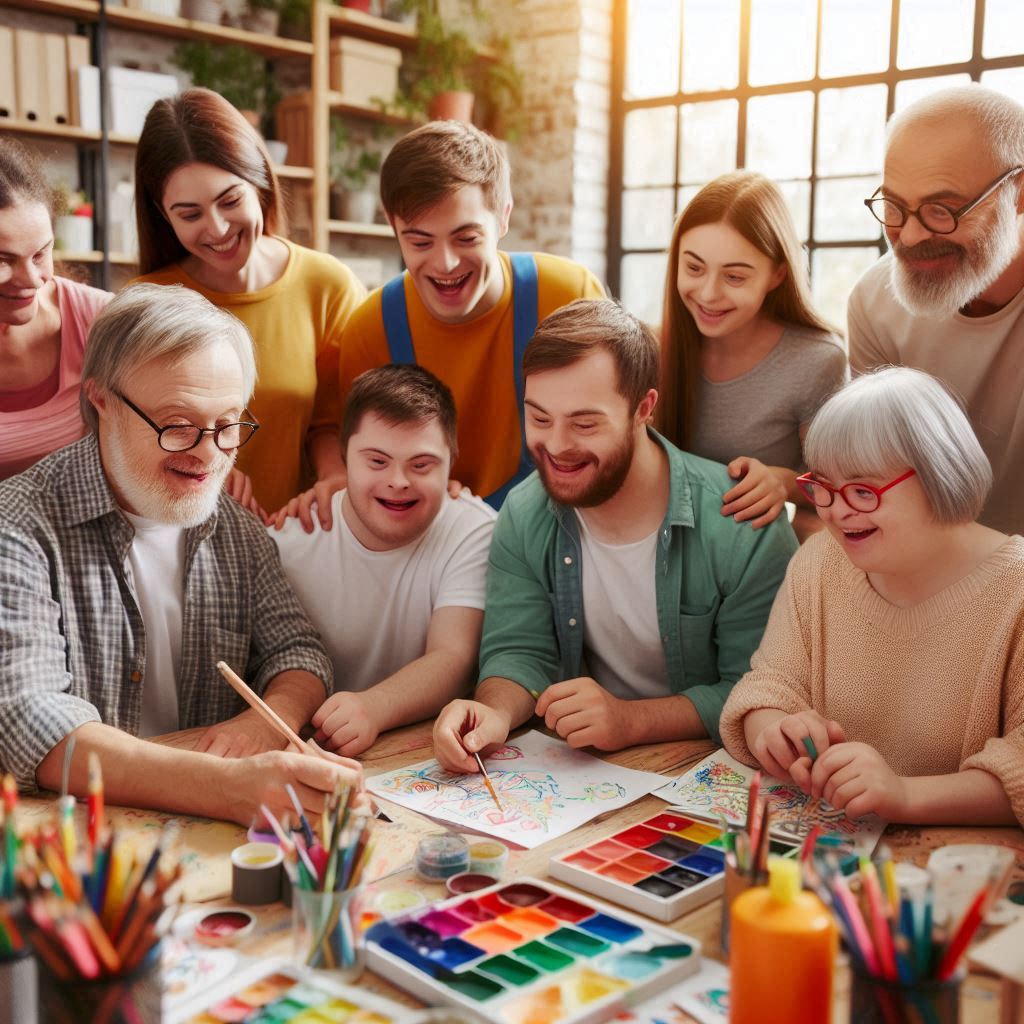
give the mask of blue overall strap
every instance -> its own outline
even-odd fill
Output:
[[[514,379],[521,434],[520,461],[514,476],[501,487],[485,499],[492,507],[499,509],[511,489],[527,477],[533,469],[526,442],[524,396],[522,362],[525,349],[536,330],[538,322],[538,274],[534,256],[530,253],[510,253],[513,295],[513,361]]]
[[[415,364],[416,358],[408,318],[404,284],[405,274],[402,273],[385,284],[382,290],[382,309],[383,323],[391,362],[397,364]]]

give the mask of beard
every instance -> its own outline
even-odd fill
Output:
[[[996,212],[991,224],[978,231],[973,239],[965,244],[957,243],[940,236],[925,240],[912,247],[903,246],[899,241],[891,244],[893,259],[890,266],[890,282],[893,293],[902,306],[916,316],[936,318],[950,316],[969,304],[994,283],[1017,255],[1020,247],[1015,200],[1016,190],[1006,188],[997,198]],[[906,260],[914,258],[937,258],[951,254],[957,258],[957,267],[952,271],[944,274],[915,270]]]
[[[116,433],[111,433],[103,454],[110,475],[136,515],[158,522],[191,528],[205,522],[213,513],[219,499],[223,483],[234,462],[234,456],[219,452],[216,460],[207,471],[207,479],[193,493],[177,494],[159,477],[159,470],[149,462],[129,453]],[[195,469],[187,460],[194,458],[185,453],[165,453],[167,457],[163,464],[184,470]]]
[[[616,495],[624,483],[632,464],[636,443],[635,434],[630,431],[619,446],[603,461],[599,461],[590,453],[583,450],[572,450],[558,455],[558,462],[573,464],[586,462],[596,466],[597,471],[590,483],[584,486],[556,482],[552,478],[546,455],[546,449],[540,446],[530,451],[545,490],[556,503],[575,508],[592,508],[603,504]]]

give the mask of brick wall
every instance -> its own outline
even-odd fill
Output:
[[[512,40],[512,56],[525,75],[525,127],[521,138],[509,147],[516,204],[507,247],[536,249],[566,256],[582,262],[604,280],[606,266],[607,197],[611,61],[611,0],[519,0],[506,6],[499,24]]]

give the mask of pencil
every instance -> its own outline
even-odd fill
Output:
[[[497,807],[499,811],[503,814],[503,808],[496,794],[495,790],[478,752],[474,752],[473,756],[475,757],[486,787]]]
[[[299,752],[309,753],[311,749],[277,713],[268,705],[223,661],[219,661],[216,666],[221,675],[228,683],[271,727],[275,729]]]
[[[88,755],[87,833],[89,842],[90,852],[94,855],[99,838],[104,829],[104,789],[100,761],[95,751],[90,751]]]
[[[816,748],[814,743],[810,736],[804,736],[802,742],[813,765],[818,755]]]

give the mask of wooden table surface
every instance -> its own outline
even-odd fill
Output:
[[[506,877],[532,875],[545,878],[549,859],[564,850],[580,846],[654,815],[666,804],[650,794],[625,807],[605,813],[568,834],[531,850],[512,850]],[[1016,878],[1024,878],[1024,833],[1018,828],[917,828],[890,825],[883,838],[897,860],[908,860],[923,866],[932,850],[951,843],[990,843],[1014,848],[1017,856]],[[676,776],[717,748],[711,741],[685,741],[641,746],[599,757],[617,765]],[[360,758],[368,777],[431,758],[431,722],[401,728],[383,736]],[[246,955],[291,955],[290,911],[279,906],[256,910],[260,925],[257,933],[237,948]],[[997,1024],[999,1019],[998,982],[973,973],[963,987],[962,1024]],[[667,926],[700,940],[706,956],[721,959],[719,939],[721,905],[716,899]],[[382,978],[366,973],[360,984],[408,1006],[420,1006],[418,1002]],[[846,971],[837,972],[835,1024],[848,1020]],[[202,730],[192,730],[160,739],[171,745],[190,748]],[[417,886],[430,900],[448,897],[442,886],[411,882],[408,874],[400,884]],[[425,820],[408,810],[380,800],[383,810],[396,820]]]

